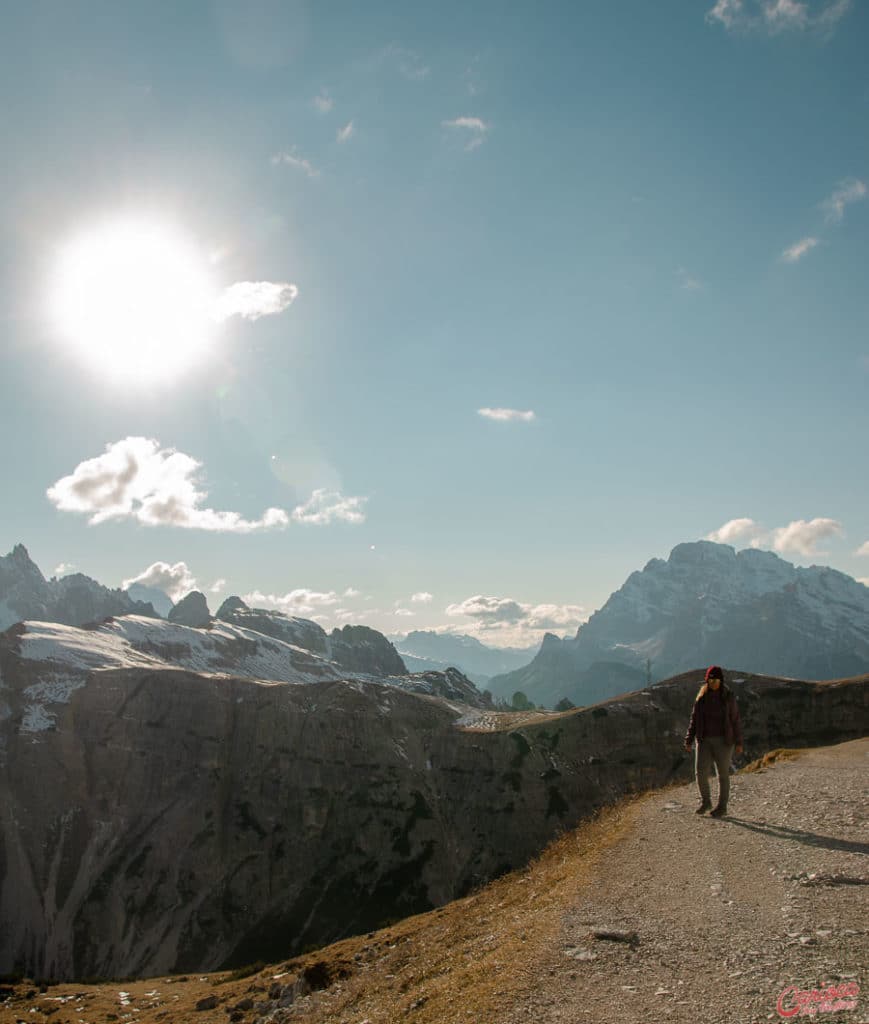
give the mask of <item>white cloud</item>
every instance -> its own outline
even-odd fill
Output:
[[[75,568],[74,564],[62,562],[54,569],[53,576],[60,577],[71,572]]]
[[[676,272],[680,287],[684,290],[694,291],[702,289],[702,284],[699,279],[693,276],[684,268],[680,267]]]
[[[364,497],[344,497],[340,493],[320,488],[314,490],[309,500],[292,510],[292,519],[298,522],[322,525],[338,520],[354,523],[361,523],[365,521],[364,504],[368,499]]]
[[[333,109],[334,101],[324,88],[312,101],[313,105],[317,111],[323,114],[328,113]]]
[[[782,252],[781,258],[784,262],[795,263],[819,243],[818,239],[814,237],[806,237],[795,243]]]
[[[339,143],[346,143],[353,135],[355,130],[354,127],[354,122],[351,120],[338,131],[336,137],[336,141]]]
[[[719,543],[734,544],[739,542],[757,540],[765,534],[765,530],[751,518],[737,518],[729,521],[721,527],[707,535],[705,539]]]
[[[308,177],[313,178],[318,177],[320,173],[318,169],[313,166],[309,160],[300,156],[294,146],[290,151],[286,151],[272,155],[271,162],[274,165],[283,165],[292,167],[303,171]]]
[[[351,598],[360,596],[360,591],[351,587],[347,587],[342,596],[346,598]]]
[[[454,617],[462,616],[472,620],[471,624],[463,624],[460,629],[488,643],[494,642],[498,646],[526,646],[541,640],[543,632],[573,633],[588,617],[581,606],[567,605],[522,603],[510,598],[499,598],[476,595],[458,604],[451,604],[445,610],[447,615]]]
[[[308,589],[300,588],[282,595],[265,594],[257,590],[244,596],[243,600],[251,607],[274,608],[291,615],[321,619],[327,617],[321,614],[317,617],[313,613],[318,609],[329,608],[339,603],[339,596],[334,591],[320,592]]]
[[[411,597],[411,602],[416,603],[430,603],[433,599],[433,594],[426,592],[416,592]]]
[[[417,613],[409,609],[403,608],[398,608],[394,611],[394,615],[401,617],[413,617]]]
[[[296,285],[288,282],[269,282],[265,281],[253,282],[237,282],[225,289],[218,301],[215,315],[220,321],[236,314],[253,322],[263,316],[279,314],[288,308],[297,297],[298,289]]]
[[[706,21],[718,21],[729,29],[737,26],[745,16],[743,0],[717,0],[713,8],[707,12]]]
[[[155,588],[164,592],[175,602],[197,588],[197,582],[186,563],[182,561],[171,564],[161,561],[153,563],[137,576],[123,581],[122,586],[125,590],[134,584],[140,584],[147,587]]]
[[[465,147],[466,150],[473,150],[483,143],[492,125],[484,121],[479,117],[463,116],[450,120],[442,120],[442,127],[472,133]]]
[[[218,594],[225,588],[227,581],[225,578],[219,578],[213,583],[209,589],[209,593]]]
[[[715,4],[706,14],[707,23],[720,23],[725,29],[732,31],[755,31],[775,35],[789,31],[815,31],[828,36],[850,9],[851,0],[833,0],[827,3],[810,3],[799,0],[716,0]]]
[[[869,539],[856,550],[855,554],[859,556],[869,556]]]
[[[807,4],[793,0],[771,0],[763,4],[763,16],[771,32],[775,33],[791,29],[801,30],[806,28],[809,23],[809,13]]]
[[[223,532],[247,533],[288,525],[289,516],[279,508],[267,508],[259,520],[247,520],[238,513],[201,507],[208,493],[199,489],[197,480],[202,464],[187,454],[171,449],[161,449],[157,440],[140,437],[128,437],[123,440],[108,444],[104,453],[79,464],[73,472],[47,489],[47,496],[59,510],[87,514],[91,525],[113,520],[133,520],[148,526],[165,526]]]
[[[502,422],[511,421],[518,421],[529,422],[535,420],[535,413],[531,410],[524,411],[506,408],[486,408],[477,409],[478,415],[483,417]]]
[[[831,223],[838,223],[843,219],[845,208],[848,204],[856,202],[865,198],[867,193],[867,187],[860,179],[845,179],[834,191],[830,197],[821,204],[826,213],[826,220]]]
[[[844,531],[840,522],[829,518],[816,518],[810,521],[795,520],[787,526],[778,528],[772,531],[772,546],[776,552],[792,552],[805,556],[812,556],[825,553],[818,550],[817,545],[824,540],[836,536],[842,536]]]

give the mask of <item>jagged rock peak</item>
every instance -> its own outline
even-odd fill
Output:
[[[198,591],[192,591],[170,610],[168,617],[169,621],[183,625],[200,628],[208,625],[212,619],[204,594]]]
[[[44,583],[45,578],[36,564],[31,558],[27,549],[23,544],[17,543],[5,558],[0,557],[0,568],[2,568],[2,563],[6,562],[6,567],[21,576],[30,577]]]
[[[234,612],[239,611],[245,612],[250,610],[244,601],[239,597],[234,595],[225,599],[216,612],[216,618],[223,619],[228,615]]]

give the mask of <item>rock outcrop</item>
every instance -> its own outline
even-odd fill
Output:
[[[8,555],[0,557],[0,631],[17,622],[27,620],[49,621],[72,625],[81,625],[114,615],[133,614],[156,617],[157,613],[150,603],[133,601],[124,590],[107,588],[79,572],[56,579],[46,580],[39,568],[31,559],[25,547],[18,543]]]
[[[527,667],[490,679],[491,692],[508,697],[520,689],[534,702],[552,707],[563,696],[578,704],[587,704],[647,681],[647,671],[658,680],[700,664],[725,663],[781,676],[812,679],[845,677],[869,670],[869,587],[827,566],[799,568],[768,551],[749,549],[737,552],[728,545],[703,541],[676,545],[667,561],[653,558],[641,572],[633,572],[621,588],[569,640],[547,635],[539,653]]]
[[[198,591],[191,591],[169,611],[167,618],[171,622],[195,628],[203,628],[208,626],[212,620],[205,595]]]
[[[373,682],[330,680],[301,686],[161,667],[154,662],[71,673],[62,663],[28,657],[46,638],[28,638],[28,627],[15,627],[0,639],[0,933],[0,974],[18,967],[44,977],[149,975],[268,960],[443,903],[532,857],[558,832],[619,794],[689,776],[690,764],[681,744],[701,672],[697,671],[608,703],[562,715],[539,715],[537,723],[510,730],[473,731],[456,725],[473,717],[441,700]],[[776,746],[813,744],[860,736],[869,729],[869,677],[835,683],[812,683],[747,676],[731,679],[742,709],[748,758]],[[206,639],[215,628],[186,632]]]
[[[216,614],[216,618],[278,639],[286,643],[296,645],[328,657],[328,637],[324,629],[314,621],[298,617],[289,616],[275,610],[259,609],[250,609],[240,597],[233,596],[226,599],[221,605]]]
[[[333,660],[352,671],[378,675],[401,675],[407,672],[406,666],[392,644],[379,632],[363,625],[346,625],[340,629],[334,629],[330,635],[330,655]]]

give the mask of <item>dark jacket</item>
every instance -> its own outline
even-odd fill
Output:
[[[737,702],[734,694],[722,683],[720,690],[720,698],[724,706],[724,741],[729,744],[743,745],[742,730]],[[705,714],[706,702],[709,690],[695,700],[687,733],[685,739],[686,746],[690,746],[695,738],[700,741],[706,738],[706,718]]]

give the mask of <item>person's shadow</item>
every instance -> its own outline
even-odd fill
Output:
[[[832,850],[853,853],[863,856],[869,856],[869,843],[844,840],[818,834],[781,825],[763,823],[727,816],[726,820],[730,823],[754,832],[784,840],[788,840],[807,845]]]

